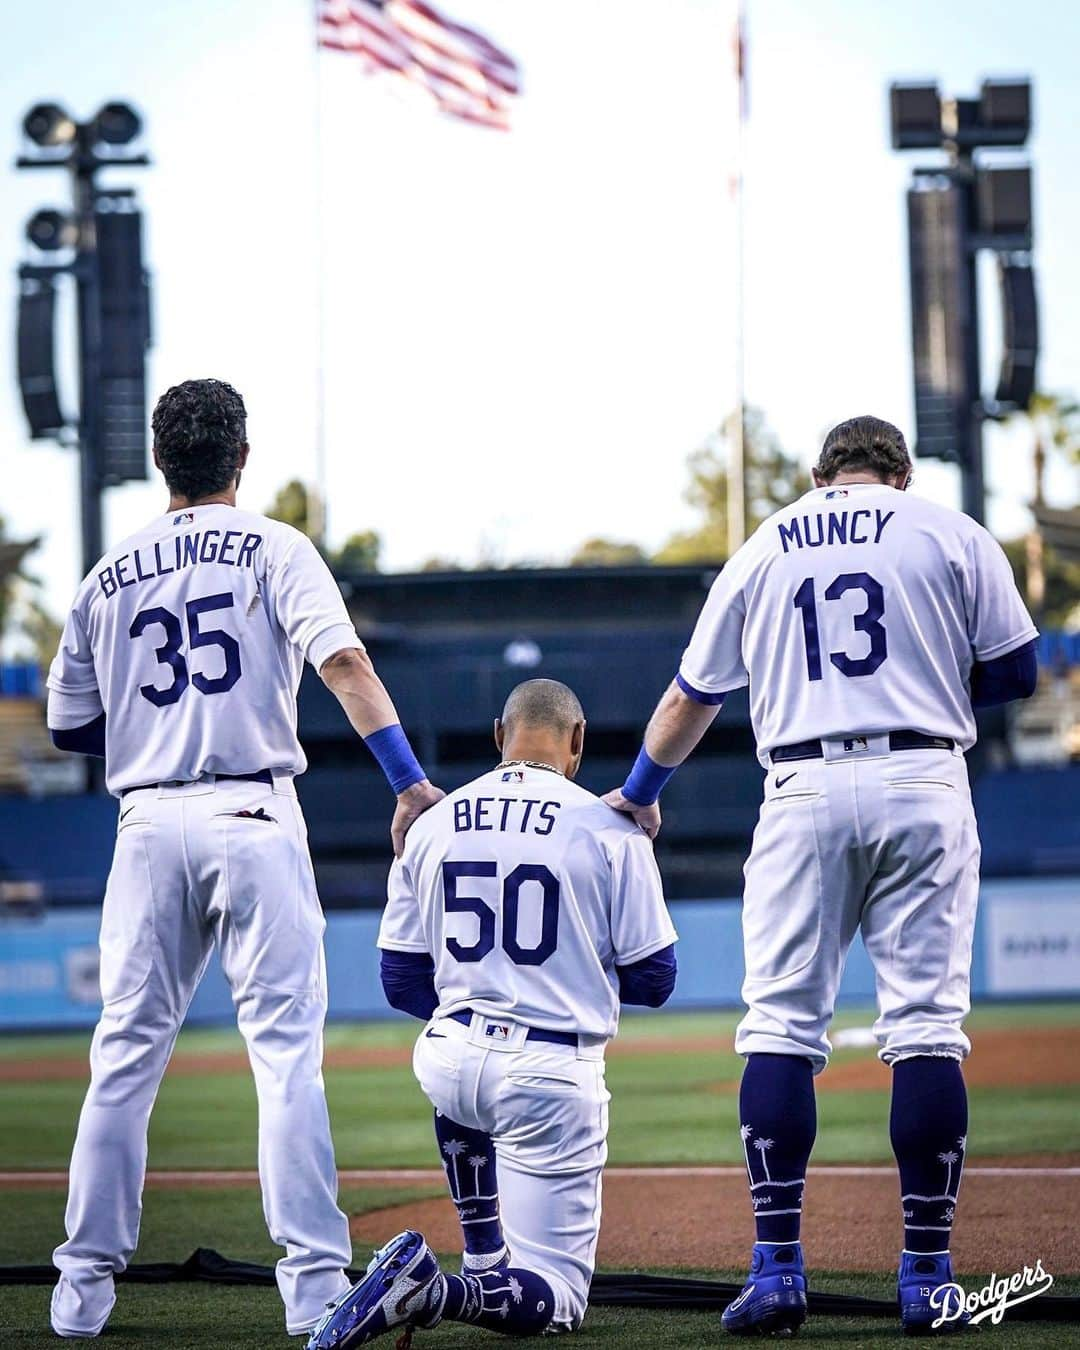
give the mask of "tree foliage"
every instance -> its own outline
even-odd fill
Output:
[[[648,555],[642,547],[630,541],[621,541],[595,535],[583,542],[568,561],[573,567],[602,566],[638,565],[649,562]]]
[[[353,532],[339,549],[324,552],[331,569],[347,572],[378,572],[382,540],[376,531],[368,530]],[[278,491],[266,512],[267,516],[290,525],[311,537],[314,521],[311,501],[307,486],[302,480],[292,479]]]
[[[663,563],[706,563],[724,561],[730,554],[728,535],[728,461],[733,437],[738,427],[736,411],[689,457],[690,483],[686,491],[686,500],[701,512],[702,520],[696,529],[675,534],[660,549],[653,560]],[[747,405],[743,415],[746,531],[747,535],[776,510],[808,491],[811,485],[810,476],[797,459],[785,452],[760,409]]]

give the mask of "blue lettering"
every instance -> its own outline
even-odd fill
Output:
[[[785,554],[789,551],[789,540],[795,547],[802,548],[802,542],[797,519],[793,519],[788,523],[778,523],[778,529]]]
[[[199,534],[193,535],[185,535],[183,538],[183,563],[184,567],[197,564],[198,559],[198,552]]]
[[[220,531],[216,529],[209,529],[204,532],[202,546],[199,557],[199,562],[212,562],[216,560],[218,546],[217,541]]]
[[[892,511],[883,513],[879,508],[875,513],[877,522],[874,543],[879,543],[883,532],[888,522],[896,512]]]
[[[477,797],[475,805],[474,829],[477,831],[491,831],[494,827],[489,823],[481,823],[486,820],[488,808],[495,800],[494,798]]]
[[[235,546],[235,542],[240,536],[240,531],[230,530],[225,533],[218,556],[218,561],[223,564],[233,565],[235,560],[227,555],[231,549]]]
[[[828,538],[827,542],[831,545],[835,543],[847,544],[847,515],[844,513],[839,515],[830,514],[828,518]]]
[[[238,554],[236,562],[237,567],[246,566],[250,568],[254,566],[253,556],[262,541],[262,537],[254,533],[249,533],[245,537]]]
[[[546,822],[548,828],[544,829],[536,828],[535,833],[540,836],[545,836],[550,834],[556,822],[555,815],[552,813],[559,810],[561,803],[557,801],[550,801],[543,804],[539,813],[540,818]]]
[[[505,831],[507,826],[507,820],[510,807],[517,799],[515,798],[505,798],[503,801],[503,806],[501,819],[499,827],[501,831]]]
[[[130,555],[124,555],[117,559],[114,565],[116,578],[120,587],[126,587],[135,584],[135,578],[131,577],[126,577],[123,566]]]
[[[804,517],[805,536],[805,545],[808,547],[816,547],[821,545],[824,541],[824,525],[822,517],[819,514],[813,517],[807,516]],[[811,538],[811,521],[816,521],[817,527],[817,539]]]
[[[137,548],[133,553],[135,564],[135,568],[137,580],[141,582],[151,579],[154,573],[144,573],[142,569],[140,553]]]
[[[864,534],[860,536],[856,534],[856,523],[859,516],[865,516],[869,519],[872,513],[867,509],[858,509],[853,514],[851,520],[851,526],[849,537],[851,543],[864,543],[869,542],[868,536]]]
[[[98,579],[105,597],[109,598],[116,592],[117,587],[111,567],[106,567],[104,570],[98,573]]]
[[[523,803],[525,807],[520,829],[520,833],[525,833],[532,807],[540,805],[539,799],[523,799]]]
[[[176,568],[165,568],[161,556],[161,546],[160,542],[156,542],[154,546],[157,575],[162,575],[173,572]]]
[[[467,831],[471,829],[471,813],[470,804],[467,799],[460,799],[454,803],[454,827],[456,832]]]

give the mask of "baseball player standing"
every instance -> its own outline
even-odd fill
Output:
[[[814,473],[815,488],[765,522],[725,565],[708,596],[677,676],[649,722],[642,751],[624,787],[604,798],[656,834],[660,789],[710,725],[727,692],[749,683],[752,722],[766,778],[763,804],[746,868],[743,918],[746,1014],[736,1033],[736,1050],[747,1059],[740,1091],[740,1122],[757,1232],[748,1282],[722,1319],[729,1332],[794,1331],[806,1317],[805,1278],[799,1236],[804,1179],[816,1129],[813,1075],[825,1067],[831,1049],[827,1032],[848,947],[859,929],[876,973],[880,1057],[893,1069],[891,1138],[900,1173],[904,1230],[899,1276],[900,1315],[906,1330],[929,1329],[932,1291],[952,1279],[948,1249],[967,1138],[967,1104],[961,1065],[971,1046],[961,1026],[969,1007],[969,972],[978,888],[979,846],[963,754],[976,740],[973,708],[1030,696],[1036,685],[1035,631],[1001,549],[983,527],[958,512],[906,495],[912,466],[902,434],[886,421],[860,416],[830,431]]]
[[[51,1324],[61,1337],[95,1336],[103,1329],[115,1302],[114,1273],[123,1270],[137,1244],[150,1112],[177,1035],[214,945],[218,948],[252,1066],[259,1104],[259,1171],[269,1235],[288,1251],[276,1268],[289,1333],[305,1334],[348,1285],[343,1272],[352,1255],[347,1220],[336,1204],[337,1180],[321,1071],[326,992],[321,911],[293,780],[307,765],[296,735],[296,694],[305,658],[316,668],[382,765],[399,799],[392,829],[397,850],[412,819],[439,797],[412,754],[389,696],[373,670],[328,568],[310,541],[287,525],[236,508],[236,490],[249,453],[244,402],[228,383],[194,379],[167,391],[153,412],[154,458],[170,492],[168,511],[104,555],[77,592],[48,681],[48,722],[58,747],[105,757],[108,789],[120,799],[117,841],[103,906],[100,975],[103,1009],[90,1051],[91,1077],[72,1154],[65,1241],[53,1255],[61,1274],[52,1297]]]
[[[398,1326],[432,1327],[444,1318],[521,1336],[576,1329],[584,1318],[599,1231],[601,1174],[606,1155],[607,1113],[603,1050],[617,1027],[619,1002],[660,1007],[675,986],[674,933],[649,839],[644,832],[572,781],[581,760],[585,723],[580,703],[569,688],[540,678],[513,690],[494,731],[502,763],[448,797],[413,825],[402,858],[393,865],[380,936],[384,984],[390,1003],[427,1021],[414,1053],[414,1071],[435,1109],[435,1132],[465,1241],[461,1275],[444,1275],[420,1233],[406,1232],[393,1239],[312,1336],[309,1350],[350,1350]]]

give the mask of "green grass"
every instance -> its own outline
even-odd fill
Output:
[[[737,1163],[740,1159],[734,1096],[741,1065],[730,1049],[735,1013],[628,1016],[620,1033],[624,1048],[642,1047],[642,1053],[612,1055],[607,1069],[612,1105],[612,1163]],[[104,1344],[117,1347],[165,1344],[172,1350],[265,1350],[301,1344],[285,1337],[280,1302],[274,1289],[190,1284],[163,1286],[124,1286]],[[151,1125],[151,1168],[250,1168],[255,1166],[255,1095],[247,1070],[236,1074],[167,1075]],[[339,1165],[345,1167],[435,1166],[429,1111],[407,1065],[326,1071]],[[137,1261],[181,1260],[197,1245],[212,1245],[230,1256],[270,1264],[279,1255],[266,1236],[257,1189],[156,1188],[147,1202]],[[1064,1087],[974,1090],[971,1095],[976,1148],[981,1155],[1075,1150],[1080,1089]],[[62,1169],[66,1165],[86,1079],[76,1081],[0,1083],[0,1167]],[[720,1341],[715,1315],[594,1308],[574,1343],[586,1350],[707,1346]],[[886,1074],[882,1091],[821,1092],[815,1161],[847,1162],[888,1160]],[[62,1234],[63,1189],[0,1191],[0,1264],[45,1263]],[[0,1349],[17,1350],[58,1345],[47,1329],[48,1287],[0,1287]],[[905,1344],[894,1321],[863,1319],[812,1319],[801,1341],[852,1347]],[[1058,1026],[1080,1023],[1079,1005],[1039,1004],[979,1008],[971,1019],[972,1029]],[[994,1350],[1073,1346],[1080,1341],[1077,1325],[1009,1324],[983,1331]],[[0,1060],[83,1059],[90,1036],[79,1034],[3,1038]],[[416,1034],[413,1023],[331,1025],[327,1047],[408,1047]],[[352,1214],[442,1192],[441,1187],[343,1187],[342,1202]],[[892,1295],[888,1277],[814,1272],[812,1287],[887,1298]],[[242,1045],[232,1029],[198,1029],[182,1034],[179,1050],[195,1054],[236,1052]],[[470,1329],[451,1326],[417,1338],[417,1350],[447,1350],[497,1342]],[[677,1037],[709,1038],[717,1048],[648,1054],[648,1042]],[[837,1025],[868,1026],[871,1014],[854,1010],[837,1019]],[[836,1062],[868,1060],[870,1050],[844,1050]],[[1054,1293],[1080,1293],[1080,1280],[1061,1281]],[[711,1272],[718,1278],[739,1280],[742,1272]]]
[[[285,1336],[280,1300],[273,1288],[198,1284],[155,1286],[122,1284],[104,1345],[122,1347],[161,1344],[175,1350],[273,1350],[303,1344]],[[279,1254],[266,1236],[256,1190],[156,1189],[145,1211],[137,1261],[180,1260],[211,1232],[217,1249],[239,1259],[271,1264]],[[595,1308],[573,1343],[589,1350],[629,1350],[633,1347],[700,1347],[719,1341],[716,1314]],[[61,1234],[63,1192],[58,1187],[31,1191],[0,1191],[0,1212],[19,1215],[18,1225],[0,1229],[0,1263],[44,1263]],[[9,1286],[0,1288],[0,1344],[7,1350],[55,1347],[58,1343],[48,1330],[49,1286]],[[813,1318],[799,1339],[808,1343],[856,1347],[906,1344],[892,1319],[850,1318]],[[1075,1345],[1076,1326],[1008,1324],[989,1330],[994,1350],[1020,1350]],[[351,1214],[437,1193],[431,1186],[380,1189],[350,1186],[342,1190],[342,1204]],[[817,1290],[889,1299],[893,1291],[888,1276],[812,1273],[811,1284]],[[502,1344],[473,1329],[450,1325],[416,1337],[417,1350],[438,1350]],[[741,1271],[683,1273],[734,1281],[742,1280]],[[1080,1280],[1062,1281],[1054,1291],[1080,1293]],[[978,1288],[977,1276],[964,1282]],[[358,1264],[367,1255],[357,1250]]]
[[[730,1049],[735,1013],[628,1016],[620,1036],[624,1049],[671,1037],[710,1038],[716,1050],[611,1055],[607,1079],[612,1093],[611,1163],[739,1163],[741,1156],[735,1121],[735,1090],[742,1064]],[[328,1068],[326,1078],[339,1165],[346,1168],[433,1165],[429,1112],[407,1064],[392,1067]],[[166,1076],[151,1125],[150,1161],[157,1168],[250,1168],[255,1166],[255,1093],[249,1073]],[[1078,1087],[1052,1086],[1026,1089],[974,1089],[971,1095],[977,1126],[972,1157],[1038,1151],[1066,1151],[1077,1147]],[[0,1083],[0,1168],[56,1169],[66,1166],[86,1080]],[[887,1136],[887,1100],[883,1091],[819,1093],[819,1131],[815,1162],[887,1162],[891,1157]],[[971,1017],[972,1029],[1030,1025],[1035,1036],[1039,1027],[1080,1021],[1078,1005],[1042,1004],[982,1008]],[[401,1022],[330,1026],[327,1047],[409,1047],[415,1035],[414,1023]],[[10,1036],[0,1042],[0,1059],[83,1058],[87,1052],[87,1033],[59,1036]],[[181,1034],[178,1050],[192,1054],[237,1052],[243,1047],[234,1029],[198,1029]],[[835,1063],[873,1059],[872,1049],[839,1050]],[[838,1026],[868,1024],[871,1014],[854,1010],[837,1019]]]

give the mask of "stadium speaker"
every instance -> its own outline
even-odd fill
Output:
[[[945,178],[920,181],[908,194],[910,270],[917,450],[919,456],[961,462],[966,452],[968,416],[976,394],[968,386],[964,323],[970,309],[969,282],[965,266],[961,191]]]
[[[988,237],[995,246],[1015,250],[1029,249],[1032,241],[1031,169],[1025,166],[1009,168],[979,168],[976,177],[976,191],[979,233]]]
[[[1037,304],[1033,268],[1026,266],[1018,266],[1001,261],[998,265],[1002,302],[1003,355],[995,398],[998,403],[1014,405],[1022,409],[1027,407],[1035,390],[1039,342]]]
[[[895,83],[890,88],[890,112],[892,143],[894,149],[938,148],[942,143],[942,115],[940,95],[936,85]]]
[[[59,404],[54,367],[54,327],[56,292],[54,278],[21,275],[17,319],[17,376],[21,398],[32,438],[37,439],[53,436],[66,424]]]
[[[979,102],[979,120],[983,133],[982,144],[1007,145],[1024,145],[1032,128],[1031,95],[1031,84],[1029,80],[985,80],[981,86]]]
[[[146,430],[145,354],[149,341],[149,286],[142,259],[142,217],[125,196],[99,198],[95,214],[100,296],[100,392],[97,433],[103,479],[107,485],[147,477]]]

